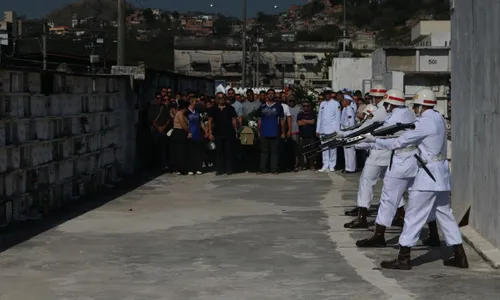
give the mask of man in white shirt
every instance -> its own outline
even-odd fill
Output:
[[[334,94],[332,90],[328,90],[324,92],[325,101],[321,102],[318,115],[316,132],[317,136],[321,138],[323,136],[331,134],[340,131],[340,122],[341,108],[339,102],[332,98]],[[322,152],[323,168],[318,171],[322,172],[335,171],[335,167],[337,162],[337,149],[329,149]]]

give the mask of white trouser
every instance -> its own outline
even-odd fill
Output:
[[[344,147],[345,167],[345,171],[350,172],[355,172],[356,170],[356,149],[353,147]]]
[[[365,164],[365,165],[362,171],[359,183],[357,199],[357,207],[369,208],[373,199],[373,186],[377,183],[378,179],[384,177],[387,166],[377,166],[369,164]]]
[[[332,169],[336,166],[337,160],[337,149],[335,148],[333,149],[329,149],[322,152],[322,155],[323,169]]]
[[[385,176],[383,182],[382,192],[381,194],[380,205],[378,209],[377,217],[375,222],[386,227],[390,227],[392,223],[394,217],[398,208],[403,206],[403,201],[402,201],[404,193],[413,183],[415,177],[407,178],[396,178]]]
[[[408,203],[405,216],[404,227],[399,239],[399,245],[406,247],[412,247],[416,245],[423,227],[430,219],[431,213],[434,213],[444,237],[447,245],[450,246],[457,245],[462,243],[462,238],[461,233],[452,212],[450,204],[450,196],[449,191],[436,192],[432,191],[410,191]]]

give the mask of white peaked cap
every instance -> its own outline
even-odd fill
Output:
[[[220,84],[219,84],[216,89],[216,93],[223,92],[221,93],[225,93],[225,88]]]

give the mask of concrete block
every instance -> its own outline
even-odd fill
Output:
[[[48,168],[48,183],[51,184],[51,185],[56,183],[56,163],[51,163],[53,164],[48,165],[47,170]]]
[[[0,122],[0,147],[2,147],[6,145],[6,134],[5,130],[6,130],[4,122]]]
[[[14,93],[22,93],[24,90],[23,73],[21,72],[11,72],[11,78],[10,91]]]
[[[41,74],[39,73],[30,72],[29,74],[28,72],[28,88],[30,93],[36,94],[40,94],[41,92]]]
[[[20,167],[20,149],[18,148],[8,148],[7,151],[7,169],[12,170],[19,169]]]
[[[500,249],[497,248],[490,243],[479,235],[473,228],[469,226],[461,227],[461,231],[464,239],[468,244],[472,246],[474,250],[494,268],[496,269],[500,269]]]
[[[26,168],[24,167],[29,167],[33,166],[36,162],[33,156],[32,155],[32,146],[22,146],[24,147],[20,147],[20,152],[21,156],[20,161],[21,159],[21,167]],[[36,152],[35,150],[34,152],[38,154],[37,150]]]
[[[73,197],[73,183],[71,182],[69,183],[64,184],[63,188],[63,201],[65,201],[65,202],[69,200]]]
[[[63,156],[64,158],[68,158],[74,155],[75,151],[74,146],[74,142],[72,138],[68,138],[70,139],[66,139],[63,143]]]
[[[5,175],[1,174],[0,175],[0,197],[2,197],[6,196],[6,192],[5,188],[6,190],[5,181]]]
[[[3,172],[5,172],[7,169],[8,164],[7,149],[3,148],[0,148],[0,173]]]
[[[89,97],[89,112],[92,113],[97,111],[97,101],[96,97],[98,96],[94,95],[91,95],[93,96]]]
[[[8,201],[4,202],[5,224],[7,225],[13,222],[13,201],[11,200],[6,200]]]

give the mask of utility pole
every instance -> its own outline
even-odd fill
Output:
[[[247,74],[247,68],[246,63],[247,59],[246,34],[247,11],[247,0],[243,0],[243,14],[242,35],[242,86],[245,87],[247,83],[246,72]]]
[[[343,19],[343,50],[345,53],[346,49],[346,0],[344,0],[343,11],[344,18]]]
[[[125,24],[125,0],[118,0],[118,22],[117,55],[117,65],[122,66],[126,65],[125,64],[125,29],[126,31]]]
[[[259,41],[260,39],[258,37],[256,45],[256,86],[259,87],[260,87],[260,78],[259,74],[260,56],[260,50]]]
[[[45,22],[43,25],[42,42],[42,52],[43,66],[43,70],[46,71],[47,69],[47,39],[46,32],[47,30]]]
[[[285,72],[286,64],[283,63],[282,66],[282,87],[284,91],[285,88]]]

